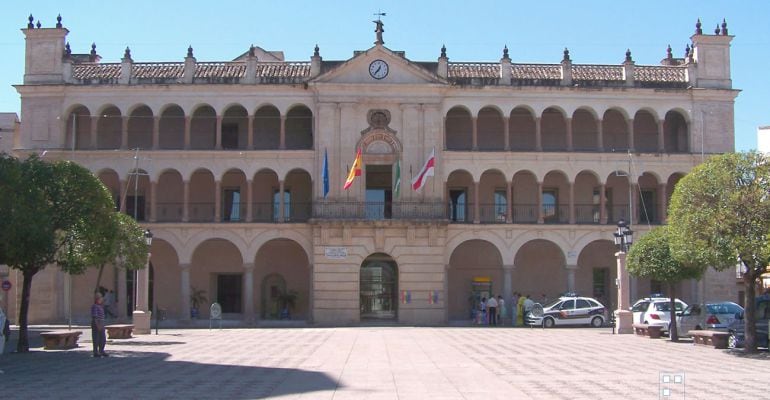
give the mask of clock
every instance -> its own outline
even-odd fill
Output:
[[[388,64],[384,61],[380,59],[372,61],[369,67],[369,72],[371,76],[375,79],[381,79],[385,78],[388,74],[389,68]]]

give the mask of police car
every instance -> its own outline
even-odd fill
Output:
[[[526,316],[526,322],[530,325],[541,325],[548,328],[553,326],[570,325],[589,325],[593,327],[599,327],[603,326],[606,320],[606,309],[601,303],[594,299],[589,297],[581,297],[572,293],[568,293],[554,301],[543,306],[536,304],[533,308]]]

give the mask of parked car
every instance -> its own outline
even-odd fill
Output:
[[[653,326],[662,326],[661,332],[668,332],[670,323],[670,298],[660,297],[654,295],[638,300],[631,308],[633,315],[633,323],[646,324]],[[680,312],[687,308],[687,304],[679,299],[675,299],[675,311]]]
[[[767,348],[769,340],[768,335],[768,324],[770,320],[770,297],[766,296],[762,296],[757,298],[755,310],[756,324],[756,330],[755,339],[758,347],[763,347]],[[728,345],[730,348],[743,347],[745,342],[745,322],[744,318],[745,314],[742,312],[737,315],[733,322],[728,328],[730,335]]]
[[[595,327],[602,327],[606,319],[606,308],[598,301],[589,297],[582,297],[569,295],[565,295],[554,301],[541,307],[536,307],[525,316],[527,325],[541,325],[545,327],[549,327],[567,325],[589,325]]]
[[[687,336],[687,332],[691,330],[712,330],[727,331],[735,318],[736,314],[743,313],[743,308],[739,305],[732,302],[715,302],[713,303],[691,304],[680,313],[678,313],[677,322],[678,331],[680,335]]]

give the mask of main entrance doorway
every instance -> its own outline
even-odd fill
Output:
[[[360,316],[362,320],[367,319],[395,319],[397,314],[398,272],[396,262],[389,256],[381,253],[369,256],[362,264],[360,274]]]
[[[242,293],[242,274],[219,274],[217,277],[217,301],[220,305],[223,313],[242,313],[241,306],[242,301],[241,297]]]
[[[366,218],[375,220],[388,219],[392,218],[392,188],[393,184],[392,179],[392,165],[366,165]]]

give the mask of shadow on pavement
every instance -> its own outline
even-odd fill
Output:
[[[24,354],[13,353],[0,356],[0,370],[5,371],[0,377],[4,393],[13,393],[14,398],[154,398],[212,398],[245,399],[336,390],[338,385],[335,379],[323,373],[291,368],[278,368],[212,364],[170,360],[170,354],[159,352],[132,352],[108,348],[108,358],[92,358],[89,351],[33,351]]]

